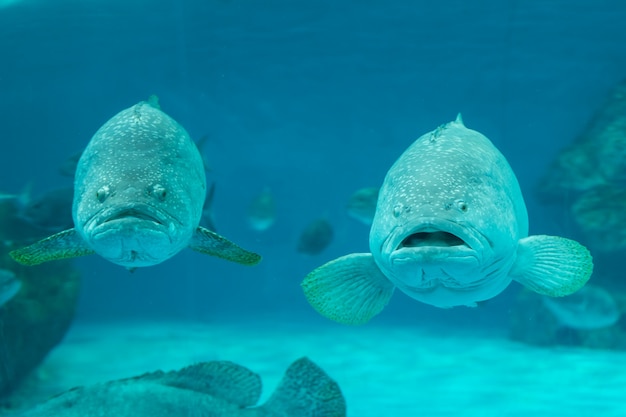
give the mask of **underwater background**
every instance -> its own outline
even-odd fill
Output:
[[[212,212],[217,232],[264,257],[258,266],[246,267],[186,250],[162,264],[130,272],[95,255],[71,261],[80,275],[80,291],[70,336],[50,354],[47,377],[38,376],[27,386],[50,394],[58,389],[216,358],[235,361],[268,376],[267,393],[291,361],[304,354],[312,358],[336,380],[346,396],[349,416],[446,415],[517,416],[534,410],[545,415],[626,415],[621,395],[626,371],[614,365],[626,361],[626,352],[571,346],[533,346],[509,340],[511,313],[522,287],[515,283],[479,308],[438,309],[418,302],[397,291],[387,308],[363,328],[345,327],[321,317],[307,304],[299,284],[306,274],[323,263],[348,253],[368,251],[368,227],[349,217],[345,207],[356,189],[379,186],[392,163],[418,137],[462,113],[465,125],[486,135],[507,159],[518,178],[528,206],[531,234],[553,234],[586,241],[571,217],[568,197],[547,206],[537,195],[537,185],[561,150],[574,142],[626,73],[626,4],[619,0],[485,1],[357,1],[218,0],[202,1],[88,0],[23,0],[0,3],[0,193],[20,194],[28,186],[33,196],[72,185],[72,178],[58,173],[67,158],[81,151],[98,128],[119,111],[157,94],[162,109],[185,127],[194,140],[205,139],[201,150],[207,164],[207,182],[216,184]],[[312,221],[323,218],[332,226],[332,242],[317,255],[297,251],[299,235]],[[264,190],[270,190],[277,209],[273,226],[257,231],[248,224],[250,202]],[[600,271],[620,269],[620,251],[601,256]],[[104,357],[115,372],[100,374]],[[48,391],[38,387],[62,376]],[[401,365],[390,365],[400,356],[408,360]],[[158,346],[161,335],[171,341]],[[144,357],[140,366],[133,357]]]

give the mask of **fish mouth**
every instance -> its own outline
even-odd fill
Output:
[[[386,243],[388,251],[396,261],[402,261],[412,257],[417,254],[428,255],[430,259],[439,258],[471,257],[479,258],[482,249],[487,242],[482,235],[469,226],[446,220],[435,218],[418,219],[411,228],[398,228],[394,233],[392,232]]]
[[[431,246],[445,247],[462,246],[470,247],[462,238],[446,231],[419,231],[409,235],[402,240],[397,249]]]
[[[478,301],[490,298],[504,289],[510,281],[499,275],[499,271],[508,270],[503,263],[513,258],[494,258],[493,242],[473,224],[455,222],[447,219],[429,217],[415,219],[410,223],[393,229],[383,244],[382,267],[396,286],[408,295],[423,302],[440,307],[448,307],[456,305],[473,305]]]
[[[102,210],[92,217],[85,225],[85,230],[88,231],[102,228],[104,226],[126,222],[141,222],[149,227],[159,228],[163,227],[168,228],[173,222],[176,223],[176,219],[159,209],[150,205],[144,204],[135,204],[130,206],[116,207],[112,207]]]
[[[150,221],[159,225],[164,225],[163,219],[159,218],[156,214],[150,213],[144,210],[136,208],[128,208],[117,211],[111,214],[103,220],[101,224],[102,224],[118,220],[135,219],[141,220]]]

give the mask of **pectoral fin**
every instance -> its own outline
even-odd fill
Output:
[[[375,263],[370,253],[357,253],[344,256],[331,261],[309,273],[301,284],[308,301],[314,309],[324,316],[339,323],[356,325],[365,323],[382,311],[392,296],[395,286],[384,276]]]
[[[243,249],[234,243],[222,236],[216,233],[202,227],[198,227],[192,237],[189,247],[195,251],[208,255],[217,257],[245,265],[254,265],[260,262],[261,256],[255,253]]]
[[[591,276],[593,269],[593,263],[591,254],[586,248],[577,242],[569,239],[554,236],[538,235],[525,238],[520,240],[517,252],[517,257],[510,273],[512,278],[526,287],[537,293],[553,297],[565,296],[575,292],[584,286]]]
[[[90,255],[95,253],[84,241],[80,235],[73,228],[58,233],[37,242],[29,246],[10,252],[10,256],[16,261],[24,265],[31,266],[54,260],[58,260]]]
[[[242,407],[251,407],[257,403],[261,395],[261,380],[259,376],[241,365],[226,361],[212,361],[191,365],[179,370],[165,373],[157,372],[145,375],[145,379],[156,381],[164,385],[211,395]]]

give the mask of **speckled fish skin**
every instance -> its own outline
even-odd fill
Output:
[[[97,254],[114,263],[131,269],[158,264],[168,259],[186,247],[201,253],[246,265],[255,265],[262,259],[258,254],[250,252],[212,231],[200,226],[206,190],[206,181],[202,159],[196,146],[179,124],[159,109],[155,96],[147,102],[142,102],[115,115],[98,130],[82,154],[76,169],[74,198],[72,206],[73,228],[64,230],[28,246],[11,251],[9,256],[23,265],[35,265],[50,261]]]
[[[75,388],[53,397],[31,409],[12,413],[6,413],[6,417],[79,417],[102,416],[129,417],[226,417],[276,417],[280,416],[307,417],[346,417],[346,403],[340,388],[325,372],[305,356],[297,360],[290,365],[273,394],[262,404],[256,405],[261,395],[261,381],[258,375],[235,363],[223,361],[203,362],[176,371],[164,372],[159,371],[135,377]]]
[[[73,217],[76,230],[95,252],[116,264],[132,267],[154,265],[171,257],[187,245],[200,220],[206,191],[206,180],[202,159],[195,145],[183,127],[149,102],[140,102],[114,116],[97,131],[84,151],[78,163],[75,178],[75,195],[73,205]]]
[[[593,270],[593,259],[587,248],[573,240],[557,236],[539,235],[528,236],[528,216],[520,188],[514,173],[504,157],[483,134],[465,127],[459,114],[457,119],[418,138],[399,158],[388,171],[380,191],[369,239],[370,253],[351,253],[330,261],[307,274],[301,285],[308,302],[321,314],[340,323],[355,325],[364,324],[383,310],[391,298],[396,287],[412,298],[437,307],[471,306],[498,295],[514,280],[537,293],[553,297],[568,295],[580,289],[589,279]]]
[[[528,215],[518,182],[512,170],[504,157],[484,135],[465,127],[458,118],[421,137],[408,148],[389,170],[381,189],[377,208],[370,234],[370,249],[379,268],[397,287],[415,299],[437,306],[470,305],[493,297],[505,289],[511,282],[508,272],[513,261],[518,240],[528,235]],[[452,234],[466,243],[450,246],[437,243],[437,238],[448,239]],[[417,235],[417,233],[442,232],[437,235]],[[402,242],[412,235],[413,241]],[[418,251],[413,249],[421,245],[425,246]]]

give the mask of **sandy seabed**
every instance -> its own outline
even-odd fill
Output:
[[[283,316],[222,320],[218,322],[160,321],[76,322],[62,344],[52,352],[33,378],[17,393],[17,397],[38,400],[75,386],[138,375],[148,371],[177,369],[199,361],[228,360],[241,364],[260,374],[264,383],[263,401],[269,397],[288,365],[300,356],[308,356],[338,382],[346,398],[349,417],[437,416],[499,416],[583,416],[626,417],[626,353],[569,348],[538,348],[512,342],[503,335],[481,333],[444,327],[424,329],[417,326],[372,324],[359,327],[349,327],[326,323],[304,324],[296,320],[288,321]]]

